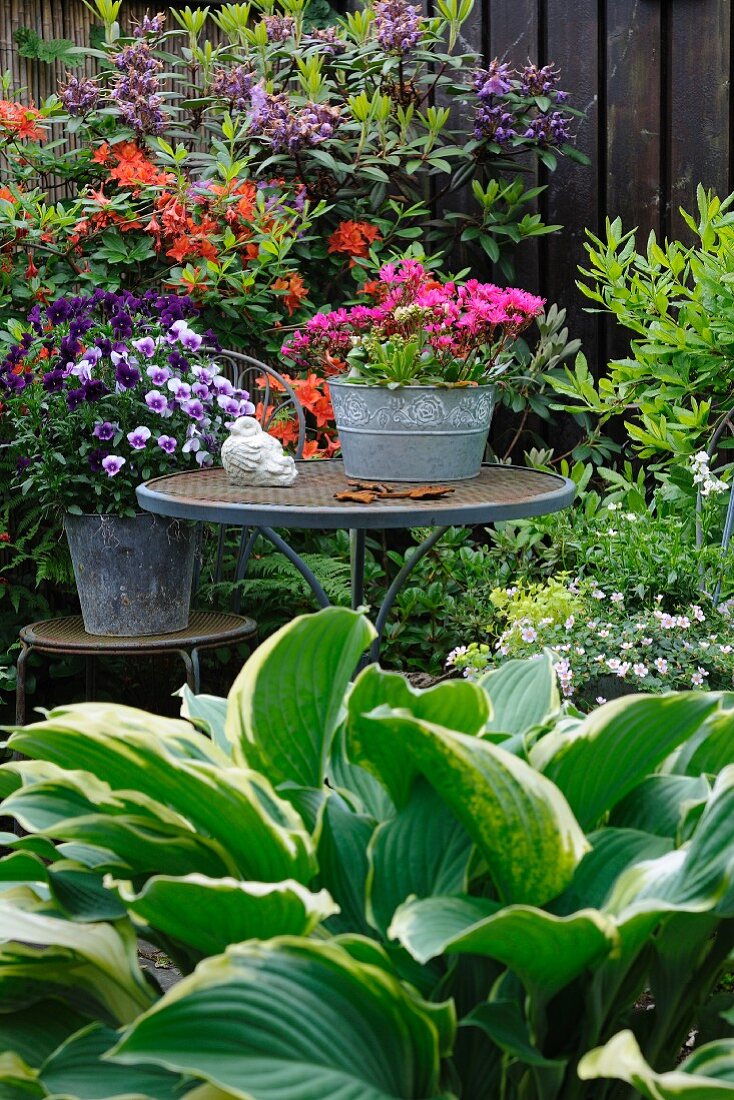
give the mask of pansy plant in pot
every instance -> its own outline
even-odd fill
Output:
[[[517,288],[503,288],[471,279],[463,283],[440,279],[414,259],[383,265],[376,280],[366,285],[374,303],[315,315],[283,346],[283,355],[301,367],[329,373],[329,385],[347,475],[356,478],[397,481],[449,481],[477,477],[480,471],[495,402],[494,380],[504,368],[512,342],[542,311],[544,300]]]
[[[147,292],[141,296],[97,290],[92,295],[62,298],[30,310],[28,331],[13,331],[14,341],[0,367],[0,430],[18,458],[14,490],[32,494],[46,511],[63,513],[86,630],[93,634],[120,635],[155,634],[184,629],[188,622],[194,555],[194,531],[191,525],[138,512],[135,487],[151,477],[212,464],[234,418],[254,412],[248,393],[235,388],[212,359],[218,348],[212,334],[200,335],[191,324],[198,310],[188,297]]]

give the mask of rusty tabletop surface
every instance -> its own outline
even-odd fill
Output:
[[[334,495],[350,488],[340,459],[299,461],[297,479],[291,487],[244,487],[230,484],[222,467],[175,473],[150,480],[137,488],[138,503],[144,510],[171,517],[246,526],[259,525],[272,527],[340,529],[378,529],[480,524],[546,514],[569,506],[576,491],[573,481],[555,474],[505,465],[484,465],[478,478],[446,484],[454,491],[440,499],[422,500],[383,498],[368,504],[336,500]],[[396,489],[410,488],[410,483],[392,483]]]

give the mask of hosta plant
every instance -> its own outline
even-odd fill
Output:
[[[10,748],[23,756],[2,769],[3,810],[29,833],[2,837],[11,852],[0,863],[0,1072],[5,1096],[298,1100],[457,1100],[607,1100],[635,1096],[719,1099],[734,1092],[730,995],[711,996],[734,942],[734,696],[687,693],[621,699],[585,717],[561,707],[550,661],[510,662],[478,683],[457,680],[416,692],[401,676],[370,665],[349,683],[374,631],[358,613],[336,608],[296,620],[259,647],[224,700],[185,693],[182,721],[102,703],[61,707],[10,736]],[[137,963],[138,935],[166,951],[185,975],[165,996]],[[695,1023],[698,1047],[677,1070],[676,1058]]]

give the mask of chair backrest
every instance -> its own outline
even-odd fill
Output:
[[[297,427],[297,438],[295,442],[294,457],[301,460],[305,441],[306,423],[303,408],[290,382],[270,366],[244,353],[223,349],[216,357],[222,366],[223,372],[235,386],[248,392],[252,401],[260,411],[259,417],[263,429],[267,431],[275,421],[285,415],[295,420]]]

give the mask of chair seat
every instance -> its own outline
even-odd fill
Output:
[[[235,643],[252,637],[257,631],[256,620],[236,614],[204,611],[192,611],[186,628],[177,632],[153,635],[140,635],[129,637],[88,634],[85,630],[81,616],[67,616],[40,621],[23,627],[20,632],[21,641],[28,646],[42,651],[86,655],[134,653],[147,654],[161,651],[194,648],[209,648],[228,643]]]

